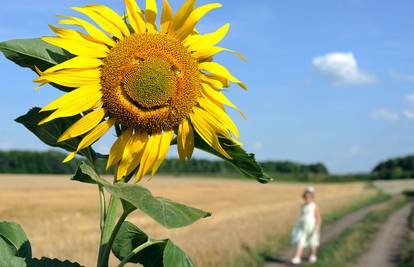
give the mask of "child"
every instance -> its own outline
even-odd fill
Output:
[[[304,191],[303,195],[304,203],[301,207],[301,212],[300,217],[298,223],[294,227],[292,233],[292,244],[296,246],[296,253],[294,257],[291,261],[292,264],[297,265],[301,263],[301,259],[304,248],[311,247],[311,253],[309,258],[309,262],[314,263],[318,260],[316,256],[319,243],[321,223],[321,215],[319,207],[315,204],[314,199],[315,190],[313,187],[309,187]]]

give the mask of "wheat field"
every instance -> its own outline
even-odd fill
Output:
[[[212,212],[214,216],[198,221],[194,225],[181,229],[165,230],[142,214],[134,213],[129,219],[155,238],[163,238],[170,237],[188,253],[199,267],[225,267],[233,260],[241,256],[262,243],[270,236],[280,236],[287,233],[298,215],[302,192],[306,184],[275,183],[264,185],[249,180],[229,180],[205,177],[196,179],[167,177],[157,177],[143,184],[155,194]],[[0,175],[0,221],[15,221],[23,226],[32,244],[34,256],[46,256],[77,261],[88,267],[95,265],[99,235],[98,216],[98,191],[96,186],[70,181],[68,176],[56,176]],[[376,191],[360,183],[349,184],[321,184],[316,186],[317,194],[317,201],[323,212],[330,212],[373,195]],[[118,261],[112,259],[113,265]]]

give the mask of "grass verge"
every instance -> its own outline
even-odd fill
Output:
[[[389,201],[385,206],[371,212],[363,219],[345,231],[338,239],[323,247],[319,250],[317,263],[312,265],[314,267],[329,267],[333,266],[337,267],[348,266],[358,260],[358,259],[372,243],[382,224],[388,219],[391,214],[397,210],[407,202],[407,198],[404,196],[399,196]]]
[[[254,251],[246,247],[244,255],[240,257],[236,260],[227,266],[234,267],[257,267],[262,266],[268,257],[276,255],[285,248],[290,245],[290,232],[286,232],[284,235],[270,236],[258,247]],[[328,213],[323,215],[323,221],[324,225],[333,223],[340,219],[346,215],[365,207],[371,205],[383,202],[389,199],[390,197],[383,193],[379,193],[356,203],[353,203],[345,207],[340,210]]]
[[[405,246],[403,248],[400,256],[400,260],[399,267],[414,267],[414,207],[413,207],[407,222],[409,227],[410,231],[407,237],[407,241]]]

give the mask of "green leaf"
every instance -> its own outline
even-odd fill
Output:
[[[60,118],[53,120],[42,125],[37,125],[40,121],[50,115],[50,112],[39,112],[41,109],[36,107],[31,109],[28,113],[16,119],[16,123],[17,122],[23,125],[30,131],[38,137],[41,141],[50,146],[62,148],[70,152],[75,151],[78,145],[82,141],[82,136],[70,139],[66,141],[62,142],[57,142],[58,139],[64,132],[67,129],[78,120],[82,117],[79,115],[70,117]],[[94,152],[90,147],[81,151],[80,150],[80,154],[88,157],[94,157]]]
[[[136,248],[148,241],[149,237],[136,226],[126,220],[122,225],[115,239],[112,247],[112,251],[118,259],[122,260],[126,257]],[[136,255],[129,260],[129,262],[134,263],[139,263],[147,267],[163,267],[163,257],[162,257],[165,244],[164,242],[149,246],[141,251]]]
[[[109,192],[126,201],[152,218],[157,222],[169,229],[183,227],[189,225],[202,218],[210,216],[210,213],[178,203],[172,201],[161,197],[154,197],[149,190],[139,185],[134,185],[119,183],[107,188]]]
[[[5,255],[11,252],[14,254],[12,255],[24,258],[31,258],[32,255],[30,242],[29,242],[27,237],[20,225],[12,222],[0,222],[0,238],[4,241],[0,247],[2,250],[6,250],[4,244],[7,244],[9,248],[8,251],[4,251],[0,253]]]
[[[52,259],[44,257],[40,258],[42,259],[31,259],[27,261],[27,263],[28,267],[84,267],[78,263],[71,262],[67,260],[63,261],[56,259]]]
[[[6,58],[23,67],[29,68],[35,71],[35,66],[42,71],[74,57],[74,55],[59,47],[50,44],[38,38],[33,39],[18,39],[0,42],[0,51],[4,54]],[[52,83],[51,85],[63,91],[67,92],[73,89]]]
[[[52,45],[45,42],[39,38],[33,39],[18,39],[0,42],[0,50],[5,56],[5,57],[14,62],[20,66],[29,68],[35,71],[35,66],[39,68],[42,72],[43,71],[55,65],[74,57],[74,56],[69,53],[61,48]]]
[[[0,266],[3,267],[26,267],[27,265],[25,259],[20,257],[12,256],[3,256],[0,252],[0,255],[3,257],[0,257]]]
[[[142,186],[134,184],[134,185],[122,183],[111,184],[107,181],[99,177],[91,167],[83,162],[72,179],[77,181],[91,183],[101,184],[109,192],[113,195],[127,202],[136,208],[140,210],[152,218],[159,223],[167,228],[176,228],[189,225],[202,218],[210,216],[211,214],[202,210],[186,206],[161,197],[154,197],[150,191]],[[127,205],[130,213],[131,212],[130,205]]]
[[[219,141],[224,150],[231,156],[231,159],[226,158],[215,150],[209,145],[197,134],[195,136],[195,147],[211,154],[213,154],[229,162],[237,168],[241,172],[247,177],[257,179],[258,182],[263,183],[267,183],[272,181],[273,179],[268,176],[263,170],[259,163],[255,160],[255,155],[251,153],[247,153],[241,146],[235,143],[231,140],[223,137],[219,137]]]
[[[168,240],[164,250],[163,257],[164,267],[178,267],[176,266],[185,267],[193,267],[195,266],[192,261],[184,251],[173,243],[172,241]]]

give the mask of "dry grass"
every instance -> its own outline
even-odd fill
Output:
[[[164,230],[149,219],[138,214],[133,214],[131,220],[153,236],[161,238],[170,237],[192,256],[198,267],[229,266],[223,261],[229,261],[245,253],[246,249],[253,248],[271,235],[282,235],[288,231],[298,214],[301,193],[305,186],[304,184],[276,184],[263,185],[249,181],[209,179],[195,179],[163,177],[154,179],[145,184],[157,195],[161,195],[177,201],[213,212],[213,216],[200,221],[189,227],[175,230]],[[32,243],[35,257],[45,255],[49,257],[66,258],[80,262],[86,266],[94,266],[97,252],[98,235],[98,192],[95,186],[70,181],[66,176],[17,176],[5,175],[0,177],[0,220],[16,221],[24,227]],[[322,184],[317,186],[317,201],[324,212],[330,212],[370,196],[376,192],[363,184],[353,183],[351,184]]]

